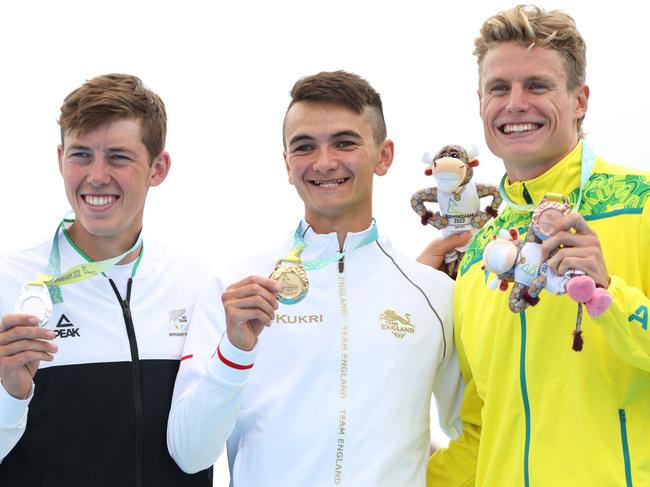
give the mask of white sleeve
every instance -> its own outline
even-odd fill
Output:
[[[463,397],[465,385],[460,369],[454,339],[453,323],[452,300],[449,300],[448,305],[441,314],[446,342],[446,353],[440,362],[436,371],[433,388],[433,393],[435,397],[439,419],[441,429],[452,439],[462,434],[462,421],[460,417],[460,409]],[[453,294],[453,287],[448,292]]]
[[[27,421],[28,406],[33,396],[34,390],[34,385],[32,385],[32,391],[26,400],[22,400],[16,399],[7,392],[0,383],[0,463],[13,448],[22,436],[25,430]]]
[[[22,436],[26,428],[28,407],[34,392],[34,386],[32,382],[32,391],[26,400],[22,400],[16,399],[8,393],[0,382],[0,463],[14,447]],[[8,308],[5,305],[0,295],[0,317],[6,313]]]
[[[248,381],[248,375],[258,351],[243,352],[229,342],[225,333],[225,315],[221,299],[223,287],[217,278],[213,278],[199,296],[188,332],[178,374],[176,379],[168,423],[167,438],[169,453],[183,471],[187,473],[194,473],[213,465],[223,450],[226,441],[232,432],[240,407],[241,395]]]
[[[456,351],[453,345],[453,337],[448,340],[448,348],[446,356],[440,364],[436,372],[433,392],[435,396],[440,425],[441,429],[451,438],[458,437],[462,432],[462,422],[460,418],[460,411],[464,390],[464,382],[459,367]]]

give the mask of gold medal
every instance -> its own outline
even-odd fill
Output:
[[[308,292],[309,286],[307,275],[301,263],[294,265],[282,265],[282,259],[277,264],[275,269],[269,278],[274,280],[282,285],[282,289],[278,294],[278,300],[284,304],[295,304],[302,300]]]

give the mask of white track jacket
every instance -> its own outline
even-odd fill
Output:
[[[223,306],[220,297],[224,287],[216,278],[198,300],[176,382],[168,426],[168,445],[172,456],[186,473],[202,470],[215,462],[227,442],[232,481],[234,487],[312,487],[338,485],[357,486],[424,487],[430,441],[429,416],[431,393],[435,394],[443,430],[455,437],[461,432],[458,411],[463,390],[452,339],[452,282],[446,275],[399,255],[385,238],[381,238],[344,256],[344,261],[307,272],[311,284],[307,296],[295,305],[280,305],[273,324],[262,332],[254,351],[242,352],[227,341]],[[334,255],[338,250],[337,234],[316,234],[303,220],[304,238],[307,246],[302,255],[303,262]],[[228,284],[252,274],[269,276],[279,258],[284,257],[292,246],[290,238],[273,253],[248,261],[237,269]],[[344,248],[353,248],[367,232],[348,234]]]

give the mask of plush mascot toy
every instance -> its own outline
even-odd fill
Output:
[[[427,152],[422,158],[429,165],[424,173],[435,178],[436,186],[423,189],[415,193],[411,199],[412,208],[420,216],[422,225],[429,224],[440,230],[443,237],[468,230],[475,233],[484,226],[491,216],[496,218],[502,199],[496,186],[480,184],[472,182],[473,170],[479,163],[474,154],[469,154],[463,147],[456,145],[447,145],[438,152],[432,160]],[[454,249],[447,253],[444,260],[447,274],[454,278],[457,274],[458,266],[468,245]],[[492,196],[492,202],[482,212],[480,208],[480,198]],[[428,202],[437,202],[440,210],[433,214],[424,204]]]
[[[486,247],[483,253],[484,269],[497,275],[497,280],[490,282],[491,287],[507,290],[509,281],[514,283],[509,296],[508,304],[511,311],[517,313],[538,303],[542,288],[556,295],[568,294],[578,305],[578,312],[574,334],[573,350],[581,351],[583,342],[580,328],[583,303],[592,317],[597,317],[608,309],[612,301],[611,297],[605,289],[596,285],[593,279],[575,268],[562,275],[558,275],[550,269],[547,263],[541,261],[541,243],[550,236],[549,232],[553,222],[569,212],[568,202],[563,195],[546,195],[533,213],[525,242],[518,239],[519,235],[516,229],[502,230]]]

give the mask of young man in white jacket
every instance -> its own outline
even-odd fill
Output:
[[[340,71],[321,73],[298,80],[291,92],[292,99],[284,121],[284,157],[290,183],[294,185],[305,206],[305,216],[294,233],[279,247],[239,265],[226,292],[217,278],[199,299],[174,390],[168,428],[168,445],[172,456],[186,473],[210,467],[227,444],[233,486],[424,486],[429,446],[429,411],[432,391],[436,396],[443,429],[452,436],[459,434],[458,406],[462,391],[452,338],[452,282],[446,275],[398,254],[385,237],[379,236],[372,212],[372,185],[374,176],[385,176],[393,160],[394,143],[387,138],[380,96],[366,81],[356,75]]]

